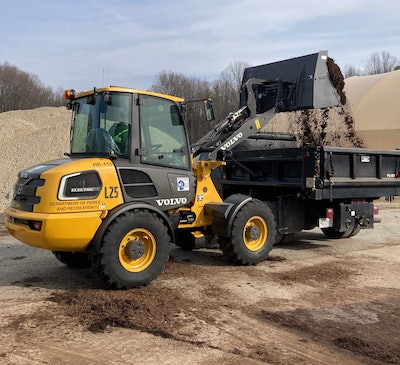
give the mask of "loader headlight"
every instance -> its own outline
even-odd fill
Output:
[[[101,179],[96,171],[84,171],[86,172],[81,172],[67,175],[62,177],[59,188],[58,193],[58,199],[61,200],[94,199],[98,196],[102,188]]]

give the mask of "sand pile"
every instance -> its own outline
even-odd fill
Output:
[[[69,151],[69,132],[70,128],[71,112],[64,107],[44,107],[36,109],[17,111],[11,111],[0,114],[0,212],[8,205],[12,195],[18,172],[26,168],[44,161],[55,159],[62,158],[64,153]]]

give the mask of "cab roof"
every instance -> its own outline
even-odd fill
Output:
[[[130,88],[115,86],[110,86],[108,87],[98,88],[87,91],[78,92],[75,98],[78,98],[86,96],[92,95],[95,93],[95,89],[97,92],[106,92],[104,91],[116,92],[135,93],[144,95],[148,95],[162,98],[173,101],[173,102],[180,103],[184,102],[183,98],[170,95],[166,94],[149,91]]]

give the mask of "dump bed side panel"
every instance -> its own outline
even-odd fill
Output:
[[[230,187],[230,191],[238,192],[247,190],[258,191],[257,195],[266,200],[278,196],[293,195],[315,200],[332,199],[375,199],[383,196],[400,195],[400,151],[393,151],[323,147],[288,148],[269,150],[257,150],[235,151],[231,159],[227,161],[225,178],[220,182],[226,187]]]
[[[319,148],[320,156],[320,173],[316,180],[317,189],[313,195],[318,199],[328,198],[332,193],[334,197],[341,198],[349,197],[352,198],[378,198],[384,196],[393,196],[400,195],[400,151],[332,147]]]

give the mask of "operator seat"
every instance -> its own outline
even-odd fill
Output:
[[[112,127],[113,129],[114,127],[114,136],[113,138],[117,145],[122,155],[127,155],[128,153],[129,141],[129,126],[126,122],[121,122]]]

